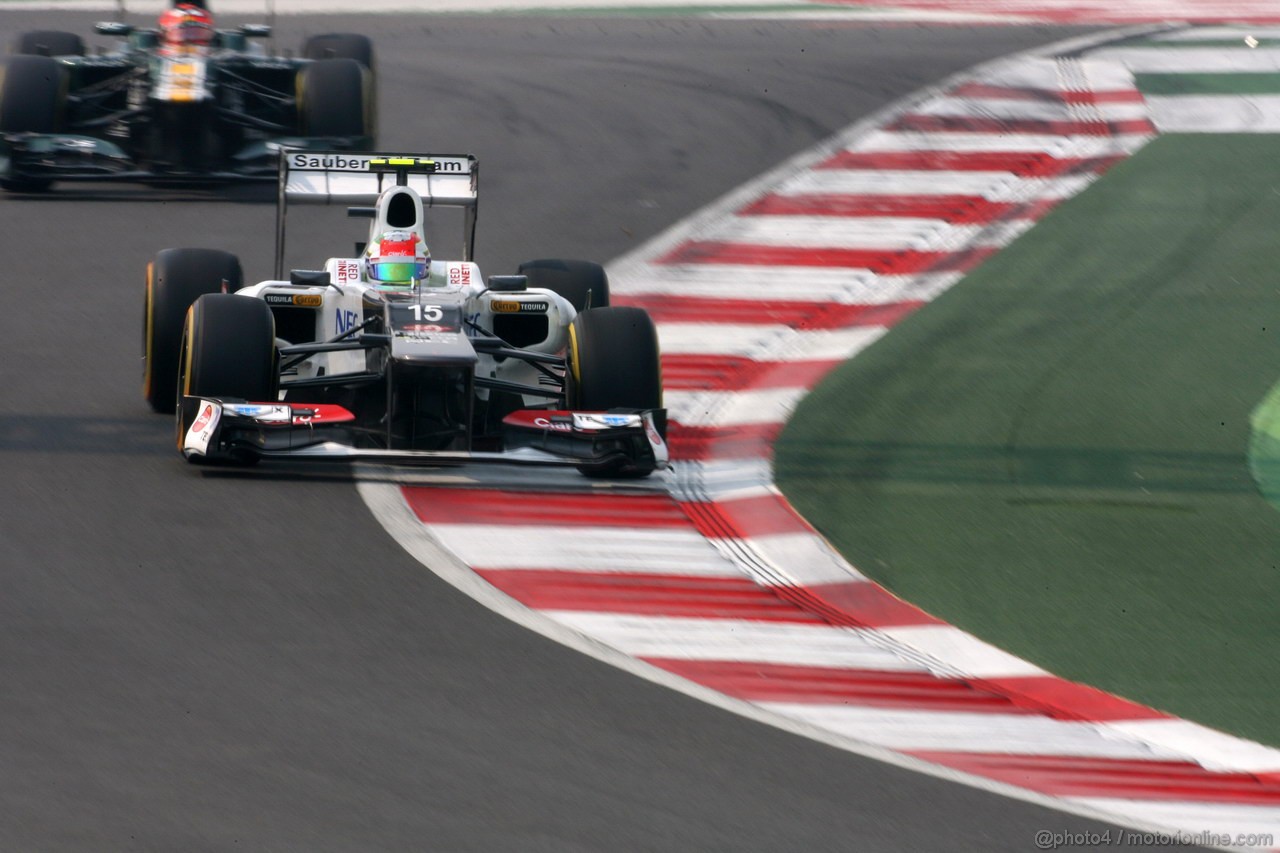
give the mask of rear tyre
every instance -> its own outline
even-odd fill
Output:
[[[359,34],[332,33],[313,36],[306,39],[303,45],[302,54],[305,58],[314,60],[327,59],[353,59],[371,71],[374,67],[374,49],[371,41],[367,36]]]
[[[66,76],[60,64],[48,56],[19,55],[6,58],[1,72],[3,83],[0,87],[0,133],[55,133],[61,129],[66,98]],[[0,177],[0,188],[13,191],[27,192],[47,189],[53,181],[18,177]]]
[[[86,53],[83,39],[77,34],[63,31],[39,30],[20,34],[14,45],[13,53],[23,55],[39,55],[51,57],[66,56],[82,56]]]
[[[641,308],[616,306],[589,309],[578,315],[570,325],[570,343],[567,354],[566,403],[570,409],[580,411],[604,411],[612,409],[657,409],[662,407],[662,389],[658,339],[655,326],[647,313]],[[587,476],[647,476],[652,470],[632,470],[621,465],[611,470],[579,468]]]
[[[203,294],[222,293],[224,286],[229,293],[239,289],[242,283],[241,265],[236,256],[219,250],[181,248],[162,250],[147,266],[143,324],[143,396],[155,412],[172,413],[175,405],[180,347],[188,308]]]
[[[578,313],[588,309],[606,307],[610,304],[607,273],[599,264],[580,260],[539,259],[521,263],[517,272],[527,277],[529,286],[548,289],[564,297],[571,302]]]
[[[271,403],[277,399],[277,380],[274,319],[266,303],[258,299],[230,294],[214,293],[200,296],[188,310],[180,351],[176,395]],[[196,408],[178,404],[175,418],[179,451]]]
[[[374,133],[373,75],[354,58],[320,59],[305,67],[298,76],[300,132],[305,136],[320,137],[346,137],[361,140],[361,147],[372,149]]]

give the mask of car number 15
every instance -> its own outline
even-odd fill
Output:
[[[432,322],[441,320],[443,317],[443,310],[441,306],[437,305],[428,305],[414,304],[409,307],[416,321],[427,321]]]

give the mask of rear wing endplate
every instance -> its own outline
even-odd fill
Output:
[[[475,156],[374,153],[343,151],[304,151],[283,149],[280,154],[276,226],[275,278],[282,279],[288,204],[367,205],[375,203],[383,190],[396,185],[408,185],[421,196],[424,207],[455,207],[464,209],[463,261],[473,260],[478,199],[478,165]]]

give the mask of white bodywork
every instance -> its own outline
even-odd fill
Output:
[[[275,278],[238,290],[231,302],[255,298],[268,304],[274,318],[280,394],[276,401],[223,399],[191,394],[181,399],[182,449],[187,458],[365,460],[434,465],[490,463],[568,466],[602,476],[645,476],[668,465],[662,408],[574,411],[569,409],[580,354],[572,338],[576,304],[552,289],[528,287],[525,276],[494,276],[486,281],[473,261],[478,175],[475,157],[284,151],[280,159]],[[285,225],[289,203],[376,205],[347,208],[350,215],[370,218],[367,247],[390,232],[410,232],[425,245],[424,211],[431,206],[463,210],[462,259],[432,259],[426,279],[390,286],[370,280],[366,257],[330,257],[322,270],[284,270]],[[564,288],[590,305],[593,295],[573,280]]]
[[[240,289],[237,294],[265,300],[277,314],[278,335],[282,325],[297,330],[302,324],[310,334],[310,340],[279,339],[279,346],[328,341],[351,331],[367,319],[372,299],[404,300],[419,303],[425,321],[418,340],[443,342],[453,332],[432,329],[429,324],[436,303],[461,304],[465,335],[472,336],[495,332],[495,319],[512,315],[546,319],[546,333],[539,340],[520,340],[519,349],[553,355],[564,353],[568,343],[568,327],[577,313],[570,302],[555,292],[539,288],[498,292],[489,291],[475,262],[432,259],[428,279],[419,283],[411,293],[380,291],[377,282],[369,281],[363,257],[328,258],[323,268],[329,274],[330,285],[298,285],[286,280],[268,280]],[[411,186],[391,186],[380,195],[369,231],[370,244],[388,230],[414,231],[425,242],[423,200],[418,190]],[[366,363],[364,351],[354,350],[314,354],[281,376],[283,385],[291,379],[365,372]],[[475,375],[537,386],[541,375],[533,365],[516,358],[497,359],[485,353],[476,353]],[[279,311],[310,311],[314,316],[311,324],[280,323]],[[412,202],[413,220],[411,224],[403,217],[408,204],[402,195]],[[527,406],[545,402],[546,398],[525,394]],[[401,218],[388,217],[395,204],[399,206]],[[487,399],[487,389],[478,388],[477,395]]]

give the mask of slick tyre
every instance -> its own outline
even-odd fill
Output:
[[[0,69],[0,133],[54,133],[61,130],[66,100],[66,75],[57,61],[48,56],[32,55],[15,55],[7,58]],[[48,188],[53,181],[18,177],[0,177],[0,188],[13,191],[26,192],[40,191]]]
[[[343,137],[364,140],[367,147],[372,147],[375,127],[374,115],[373,74],[355,59],[347,58],[319,59],[306,67],[299,73],[298,82],[299,124],[302,135],[313,137]]]
[[[371,41],[367,36],[360,34],[334,33],[311,36],[306,39],[302,48],[302,54],[305,58],[314,60],[329,59],[353,59],[371,71],[374,67],[374,49]]]
[[[145,285],[142,352],[143,364],[143,396],[155,412],[172,413],[175,407],[180,347],[188,309],[201,295],[235,291],[242,286],[242,267],[236,256],[219,250],[180,248],[163,250],[148,264]]]
[[[530,287],[549,289],[570,301],[579,314],[587,309],[607,307],[610,303],[608,279],[605,270],[598,264],[581,260],[537,259],[520,264],[517,272],[526,276]]]
[[[657,334],[652,320],[642,308],[613,306],[589,309],[576,316],[570,327],[570,345],[568,355],[569,377],[567,397],[568,408],[585,411],[602,411],[617,408],[645,409],[660,408],[662,404],[661,375]]]
[[[64,31],[41,30],[22,33],[15,41],[12,53],[22,55],[38,55],[51,57],[66,56],[82,56],[86,53],[83,40],[78,34]]]
[[[199,297],[188,310],[180,349],[176,395],[270,403],[277,399],[278,379],[274,321],[269,307],[260,299],[213,292]],[[180,400],[176,413],[176,437],[179,450],[197,407],[184,406]]]
[[[612,409],[657,409],[662,407],[662,389],[658,339],[655,326],[646,311],[638,308],[614,306],[588,309],[577,316],[570,326],[570,343],[567,354],[566,403],[570,409],[582,411],[604,411]],[[644,477],[652,470],[631,470],[620,467],[614,470],[578,469],[589,476]]]

